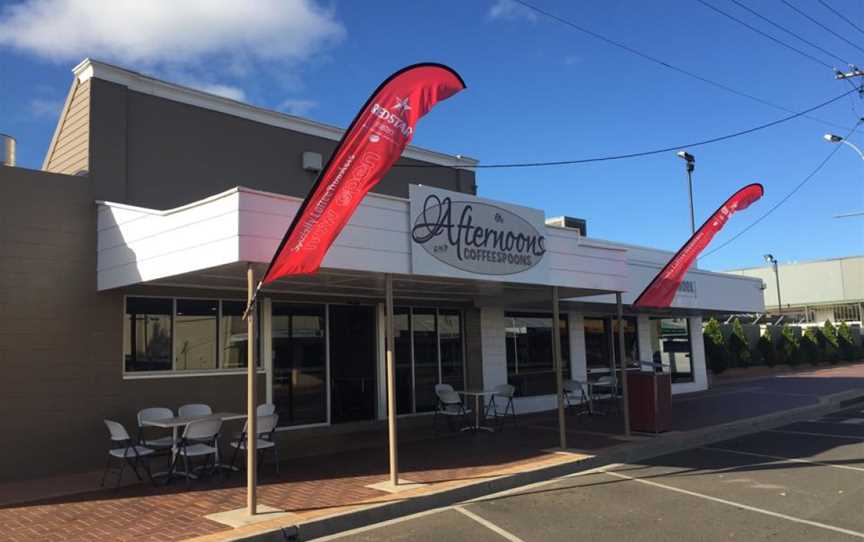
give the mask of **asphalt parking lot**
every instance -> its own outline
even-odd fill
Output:
[[[864,539],[864,411],[859,407],[838,412],[819,418],[634,464],[613,465],[597,471],[560,478],[492,496],[320,539],[350,542],[390,540],[407,541],[571,541],[579,538],[596,541],[737,540],[827,541]]]

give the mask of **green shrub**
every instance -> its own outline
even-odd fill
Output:
[[[793,366],[800,364],[801,360],[800,344],[799,340],[795,335],[793,329],[787,325],[783,325],[782,330],[783,343],[782,345],[783,355],[787,364]]]
[[[855,344],[853,336],[849,327],[845,322],[841,322],[837,329],[838,346],[839,348],[841,359],[844,361],[855,361]]]
[[[766,333],[760,336],[757,345],[757,351],[760,352],[763,362],[770,367],[773,367],[776,363],[774,346],[772,343],[767,330]]]
[[[722,333],[720,323],[712,317],[706,324],[703,330],[703,340],[705,347],[706,356],[709,368],[715,374],[719,374],[726,370],[728,366],[728,353],[725,339]]]
[[[734,362],[735,366],[744,367],[751,365],[751,360],[749,343],[739,319],[735,318],[732,325],[732,332],[729,337],[728,342],[728,350]]]
[[[822,329],[822,335],[824,338],[824,354],[825,360],[832,364],[836,364],[840,360],[839,346],[839,342],[835,326],[827,319]]]
[[[801,356],[803,361],[815,365],[822,361],[823,354],[823,350],[820,346],[821,339],[820,336],[821,334],[817,327],[808,327],[804,333],[800,341]]]

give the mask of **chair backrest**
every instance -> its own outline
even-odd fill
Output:
[[[185,439],[204,440],[208,440],[213,438],[219,433],[222,424],[222,420],[218,418],[213,418],[209,419],[197,420],[187,424],[182,435]]]
[[[437,395],[440,391],[448,391],[453,392],[454,388],[449,384],[436,384],[434,388]]]
[[[269,415],[259,415],[257,418],[257,430],[258,435],[270,433],[275,429],[278,423],[279,416],[276,414],[271,414]],[[244,424],[242,433],[245,435],[248,431],[248,419]]]
[[[501,384],[493,387],[493,394],[496,396],[507,398],[509,399],[513,397],[515,393],[515,386],[508,384]]]
[[[436,394],[440,402],[445,405],[461,405],[462,401],[458,393],[456,393],[452,388],[448,390],[446,389],[436,390]]]
[[[178,411],[179,417],[206,416],[212,414],[212,410],[211,407],[205,404],[187,404],[180,407]]]
[[[143,421],[159,420],[173,418],[174,414],[171,409],[163,407],[151,407],[140,410],[137,414],[138,427],[141,427]]]
[[[127,441],[131,440],[130,436],[123,425],[115,421],[105,419],[103,420],[109,431],[111,440],[114,441]]]
[[[261,404],[257,406],[256,411],[257,416],[261,417],[262,416],[267,416],[275,414],[275,404]]]
[[[577,393],[582,391],[582,385],[579,381],[573,380],[564,380],[562,384],[563,390],[568,393]]]

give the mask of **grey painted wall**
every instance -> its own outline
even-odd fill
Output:
[[[301,156],[304,151],[321,153],[325,162],[336,147],[337,142],[251,121],[237,117],[132,91],[114,83],[93,79],[91,103],[92,115],[91,174],[96,181],[97,198],[159,209],[170,208],[192,202],[239,185],[300,197],[305,196],[315,180],[315,174],[301,169]],[[373,191],[407,198],[409,183],[420,183],[452,190],[476,193],[474,172],[441,167],[394,167]],[[402,159],[399,164],[422,164],[418,161]]]

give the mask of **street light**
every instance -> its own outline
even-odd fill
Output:
[[[858,154],[861,159],[864,160],[864,154],[860,148],[855,145],[851,143],[841,136],[833,134],[827,133],[822,136],[826,141],[834,144],[839,143],[845,144],[855,150]]]
[[[778,267],[778,262],[776,258],[771,254],[767,254],[763,256],[767,264],[773,265],[773,269],[775,276],[776,286],[778,301],[778,314],[782,315],[782,306],[780,294],[780,287]]]
[[[864,152],[858,147],[840,136],[833,134],[827,133],[822,136],[825,140],[831,143],[843,143],[855,150],[863,161],[864,159]],[[854,212],[835,215],[834,218],[844,218],[862,216],[864,212]]]
[[[686,161],[686,169],[688,177],[689,197],[690,216],[691,228],[691,233],[695,233],[695,220],[693,200],[692,173],[695,168],[695,157],[691,154],[685,151],[678,151],[677,156]]]

